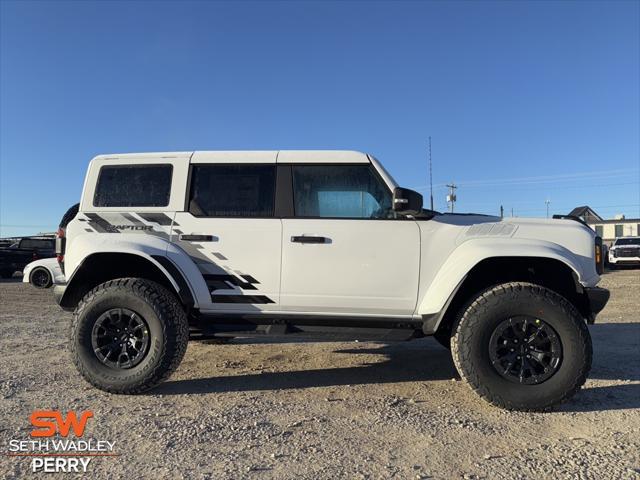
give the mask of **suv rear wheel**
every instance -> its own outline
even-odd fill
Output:
[[[481,293],[464,308],[459,315],[452,340],[452,350],[454,361],[459,373],[480,396],[491,403],[507,409],[527,411],[546,410],[572,396],[584,383],[591,367],[592,353],[591,339],[585,322],[572,304],[563,297],[548,289],[531,283],[514,282],[495,286]]]
[[[96,287],[82,299],[75,310],[71,328],[70,344],[72,356],[78,370],[88,382],[102,390],[114,393],[138,393],[151,389],[169,377],[179,364],[186,350],[189,330],[186,315],[181,305],[172,293],[156,282],[135,278],[123,278],[106,282]]]

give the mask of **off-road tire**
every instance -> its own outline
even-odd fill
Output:
[[[48,288],[52,285],[53,281],[51,273],[45,268],[41,267],[36,267],[30,274],[29,281],[34,287],[44,289]],[[41,273],[41,272],[45,273],[47,276],[45,281],[43,282],[35,275]]]
[[[156,386],[168,378],[178,366],[182,359],[187,347],[189,332],[187,317],[182,306],[174,295],[158,283],[144,279],[134,278],[122,278],[109,281],[97,286],[83,297],[74,312],[70,334],[70,349],[73,360],[78,370],[87,381],[96,387],[107,392],[122,394],[134,394],[146,391]],[[129,369],[117,369],[103,364],[93,351],[91,340],[93,326],[101,314],[112,308],[124,308],[132,310],[145,319],[149,329],[150,344],[146,354],[140,363]]]
[[[513,282],[494,286],[482,292],[461,309],[454,327],[454,334],[452,338],[452,354],[456,368],[461,376],[477,394],[490,403],[509,410],[530,411],[545,411],[573,396],[585,382],[591,367],[592,357],[592,343],[586,323],[573,305],[562,296],[542,286],[523,282]],[[518,315],[528,315],[541,319],[554,329],[562,345],[562,359],[557,371],[549,379],[534,385],[528,385],[511,382],[500,375],[492,365],[489,356],[489,340],[496,327],[506,319]]]

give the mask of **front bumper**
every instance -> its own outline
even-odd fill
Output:
[[[609,263],[612,264],[619,264],[623,265],[630,264],[628,265],[635,264],[640,264],[640,257],[614,257],[610,256],[609,259]]]
[[[588,307],[590,315],[587,319],[588,323],[594,323],[596,317],[599,312],[603,310],[607,303],[610,297],[610,293],[607,289],[596,287],[592,287],[583,289],[587,297],[588,301]]]

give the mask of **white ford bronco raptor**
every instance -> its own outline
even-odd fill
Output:
[[[131,394],[146,391],[166,379],[180,364],[190,335],[235,336],[257,334],[329,336],[336,339],[403,340],[432,335],[450,350],[459,373],[480,396],[497,406],[518,410],[545,410],[573,395],[584,383],[591,366],[592,346],[587,326],[608,301],[609,291],[596,287],[602,267],[601,240],[578,219],[501,219],[493,216],[441,213],[422,209],[422,195],[400,187],[373,156],[353,151],[200,151],[194,152],[113,155],[98,155],[89,165],[78,212],[58,231],[57,253],[67,281],[55,287],[55,297],[63,309],[74,310],[70,346],[75,365],[87,381],[105,391]]]

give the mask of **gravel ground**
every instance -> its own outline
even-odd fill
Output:
[[[223,346],[192,342],[179,369],[169,381],[148,395],[116,397],[89,387],[76,372],[66,351],[66,336],[70,315],[59,310],[49,291],[39,291],[16,280],[0,282],[0,446],[6,453],[9,439],[29,439],[29,415],[35,409],[92,410],[95,417],[89,421],[85,437],[114,441],[118,457],[93,458],[89,467],[93,478],[363,478],[474,478],[501,479],[547,478],[640,479],[640,270],[625,270],[606,274],[600,284],[612,291],[611,301],[591,330],[594,342],[594,366],[585,388],[555,412],[543,414],[508,413],[482,402],[458,378],[448,352],[431,339],[392,344],[366,342],[290,343],[237,339]],[[1,456],[0,478],[16,478],[31,475],[29,459]]]

